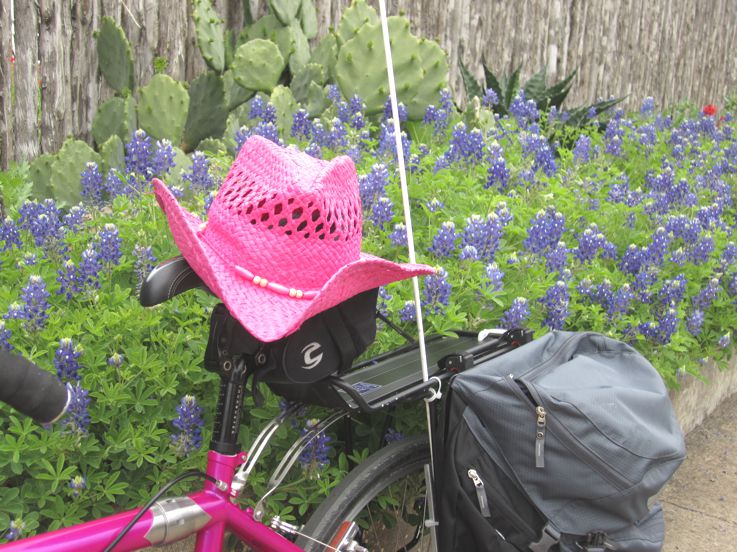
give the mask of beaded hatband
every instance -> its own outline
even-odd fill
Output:
[[[318,295],[318,291],[313,290],[305,291],[293,288],[287,288],[287,287],[277,283],[269,281],[267,279],[254,274],[241,266],[235,265],[236,271],[242,276],[254,284],[263,288],[267,288],[277,293],[298,299],[313,299]]]

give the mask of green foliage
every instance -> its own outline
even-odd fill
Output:
[[[149,83],[139,90],[140,98],[137,107],[137,112],[139,127],[144,130],[156,140],[167,139],[174,144],[180,143],[188,114],[189,100],[189,94],[184,86],[167,75],[154,75]]]
[[[183,150],[187,152],[194,150],[202,139],[209,137],[221,137],[225,131],[228,113],[225,96],[224,81],[219,75],[210,72],[199,75],[189,86],[189,108],[185,125],[182,146]]]
[[[222,73],[226,67],[225,60],[225,45],[224,22],[218,16],[214,9],[210,0],[194,0],[192,17],[194,22],[197,43],[205,61],[210,68],[218,73]]]
[[[125,95],[126,91],[132,91],[134,87],[133,58],[130,44],[121,27],[109,16],[105,16],[102,20],[101,26],[96,35],[99,68],[109,86],[121,95]]]
[[[270,93],[277,84],[285,66],[285,62],[276,44],[268,40],[262,39],[254,39],[238,47],[236,51],[232,69],[235,82],[247,89]]]
[[[289,88],[279,85],[273,90],[269,101],[276,109],[277,118],[276,122],[280,135],[289,136],[291,132],[293,117],[299,108],[298,104]]]
[[[124,166],[125,162],[124,158],[125,154],[124,144],[120,137],[116,135],[113,135],[104,143],[99,147],[99,152],[102,159],[102,165],[101,169],[105,175],[109,169],[113,169]]]
[[[153,61],[153,66],[154,74],[158,74],[165,73],[168,67],[168,61],[166,57],[156,56]]]
[[[32,181],[32,196],[38,198],[45,198],[52,197],[51,178],[51,168],[56,156],[48,154],[42,154],[33,160],[30,165],[30,177]]]
[[[17,209],[24,201],[30,197],[33,187],[33,183],[30,177],[30,166],[27,164],[16,164],[10,166],[8,171],[4,172],[0,172],[0,221],[5,219],[5,209]]]
[[[50,179],[52,196],[60,206],[70,206],[81,202],[81,191],[80,176],[89,162],[101,164],[101,157],[84,142],[80,140],[67,139],[53,161],[50,171]]]
[[[98,146],[107,141],[111,136],[116,135],[122,139],[126,140],[130,138],[131,133],[136,129],[136,121],[135,102],[132,97],[120,98],[122,97],[114,97],[104,102],[99,106],[94,118],[92,126],[92,136]]]
[[[307,39],[310,40],[316,37],[318,32],[317,12],[313,0],[301,0],[301,4],[299,14],[300,25]]]
[[[367,4],[365,0],[354,0],[348,8],[344,11],[336,30],[336,35],[339,45],[342,45],[354,37],[360,28],[366,24],[374,25],[379,23],[379,19],[375,9]]]
[[[294,96],[300,103],[306,103],[309,96],[310,85],[314,83],[320,87],[324,85],[326,81],[326,73],[325,68],[322,64],[314,63],[308,63],[298,72],[294,76],[291,83],[291,89]]]

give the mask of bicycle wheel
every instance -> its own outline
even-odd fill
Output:
[[[424,466],[431,459],[427,437],[413,437],[389,445],[376,452],[350,472],[312,515],[301,532],[312,538],[300,537],[296,543],[308,552],[321,552],[328,549],[324,545],[330,543],[345,521],[355,521],[361,528],[359,543],[371,552],[382,550],[429,550],[430,544],[429,532],[424,528],[424,521],[427,517],[426,508]]]

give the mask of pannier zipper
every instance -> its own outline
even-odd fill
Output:
[[[518,378],[532,379],[552,364],[556,365],[559,364],[559,358],[568,356],[567,344],[580,336],[574,335],[569,337],[561,344],[559,349],[552,355],[541,363],[527,371],[518,375]]]
[[[467,473],[475,487],[480,510],[483,517],[490,518],[491,514],[485,490],[485,486],[483,481],[480,477],[475,469],[471,468]]]
[[[546,425],[546,412],[543,406],[536,406],[537,420],[536,424],[537,424],[535,448],[535,452],[536,468],[544,468],[544,449]]]

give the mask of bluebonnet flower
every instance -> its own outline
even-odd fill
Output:
[[[607,124],[604,137],[605,147],[604,149],[606,153],[615,156],[620,156],[623,154],[622,149],[622,144],[624,136],[624,130],[621,124],[621,119],[617,117],[612,117]]]
[[[504,273],[499,268],[498,264],[494,262],[487,265],[485,269],[486,280],[482,284],[492,291],[497,291],[502,290]]]
[[[200,448],[202,441],[202,429],[204,422],[202,415],[202,409],[198,404],[194,396],[190,395],[185,395],[181,400],[179,406],[175,409],[178,415],[171,423],[178,431],[171,435],[171,443],[177,456],[180,457],[185,457],[195,450]]]
[[[393,246],[402,247],[406,247],[408,244],[407,231],[406,227],[404,223],[398,223],[394,225],[394,230],[389,235],[390,241]]]
[[[313,121],[312,131],[313,139],[313,143],[314,143],[322,147],[327,147],[328,143],[328,132],[322,123],[318,118]]]
[[[672,251],[669,260],[674,263],[680,266],[684,266],[688,261],[688,256],[687,252],[684,248],[680,247]]]
[[[598,227],[595,223],[591,223],[578,237],[579,244],[577,249],[574,252],[577,259],[583,263],[593,260],[599,253],[604,258],[616,259],[616,247],[599,231]]]
[[[365,175],[359,175],[358,180],[359,192],[363,209],[368,210],[378,198],[384,196],[389,182],[389,172],[385,164],[379,163],[373,165],[369,173]]]
[[[529,158],[533,158],[532,170],[536,172],[541,170],[546,176],[553,176],[557,170],[557,166],[553,152],[547,139],[541,135],[528,132],[523,132],[520,136],[520,140],[525,157]]]
[[[38,264],[38,260],[37,256],[35,252],[28,251],[23,253],[23,257],[17,264],[18,268],[25,267],[34,266]]]
[[[663,226],[657,228],[653,235],[651,243],[645,248],[644,255],[644,262],[651,265],[658,266],[662,265],[669,246],[672,239]]]
[[[120,368],[125,360],[125,356],[121,354],[116,352],[111,355],[107,360],[107,364],[112,367],[116,368]]]
[[[348,144],[348,134],[343,122],[338,117],[332,119],[329,132],[326,137],[326,141],[325,145],[331,149],[337,151],[345,148]]]
[[[379,289],[377,303],[377,310],[386,317],[388,314],[388,303],[392,300],[392,296],[387,290],[385,286],[380,286]]]
[[[737,258],[737,245],[730,241],[724,248],[720,262],[721,269],[724,270],[733,264]]]
[[[70,479],[68,486],[71,490],[74,498],[80,497],[82,493],[87,487],[86,478],[80,475],[78,475]]]
[[[48,251],[58,250],[65,235],[65,230],[62,225],[61,214],[53,199],[47,199],[42,204],[34,201],[26,201],[19,210],[19,227],[31,233],[37,246],[42,246]]]
[[[10,351],[14,349],[14,347],[9,341],[12,336],[12,331],[7,328],[4,321],[0,320],[0,350]]]
[[[644,264],[646,256],[646,252],[645,248],[640,248],[634,244],[630,244],[622,256],[619,263],[619,269],[624,273],[633,275],[638,273]]]
[[[546,249],[553,246],[559,242],[565,229],[565,216],[552,207],[548,207],[547,209],[538,211],[531,221],[531,225],[528,231],[528,236],[524,241],[524,246],[530,253],[541,253]]]
[[[391,221],[394,216],[393,202],[387,197],[380,197],[372,207],[370,219],[375,226],[380,229],[383,229],[385,225]]]
[[[386,444],[390,443],[404,440],[406,437],[402,432],[398,431],[391,427],[388,427],[384,435],[383,439]]]
[[[718,341],[718,345],[721,349],[725,349],[730,345],[731,341],[731,337],[730,332],[726,334],[722,335]]]
[[[118,227],[111,223],[106,223],[98,235],[99,241],[97,248],[100,263],[109,266],[119,264],[122,256],[121,248],[122,240],[119,235]]]
[[[342,97],[339,87],[335,84],[330,84],[326,87],[327,91],[327,97],[332,103],[336,104],[341,101]]]
[[[0,239],[4,242],[0,251],[6,251],[15,247],[20,250],[23,246],[19,229],[14,220],[10,217],[6,217],[3,222],[0,228]]]
[[[480,162],[485,157],[485,143],[483,135],[479,129],[475,128],[469,132],[464,122],[459,122],[454,126],[449,143],[449,147],[442,156],[442,160],[440,164],[444,167],[453,163],[461,162],[467,164],[472,164]]]
[[[696,309],[704,311],[708,309],[717,296],[720,289],[719,280],[718,278],[712,278],[709,282],[699,293],[699,294],[692,298],[692,306]]]
[[[28,284],[22,288],[21,298],[23,302],[21,306],[15,303],[10,306],[8,312],[5,316],[6,319],[14,318],[23,320],[23,327],[30,332],[35,332],[44,328],[48,317],[48,310],[50,306],[48,298],[51,294],[47,291],[45,283],[42,277],[38,275],[32,275],[29,279]]]
[[[215,191],[209,191],[205,196],[203,200],[203,217],[206,217],[213,202],[216,196],[217,192]]]
[[[428,250],[439,258],[454,256],[455,248],[455,244],[457,237],[455,230],[455,224],[451,221],[447,221],[443,223],[434,237],[432,245]]]
[[[393,116],[391,102],[391,98],[387,96],[384,106],[384,120],[388,121],[393,119]],[[397,106],[398,114],[400,123],[408,121],[408,114],[406,106],[400,101]]]
[[[134,269],[137,279],[137,284],[136,289],[140,292],[140,288],[148,275],[155,266],[157,259],[154,255],[151,247],[138,244],[135,244],[133,251],[133,255],[135,259],[134,265]]]
[[[510,177],[510,171],[507,167],[503,148],[496,142],[492,142],[488,148],[487,158],[489,163],[489,167],[487,171],[487,179],[484,187],[497,189],[502,192],[506,191]]]
[[[524,90],[520,90],[515,97],[509,107],[509,111],[516,119],[520,127],[525,128],[529,123],[533,123],[539,119],[539,112],[536,103],[532,100],[526,100]]]
[[[710,233],[699,238],[698,242],[694,244],[690,251],[690,260],[696,265],[700,265],[708,262],[711,255],[715,250],[715,242]]]
[[[61,268],[57,270],[57,276],[56,280],[60,285],[56,292],[59,295],[64,295],[67,300],[71,300],[75,294],[80,290],[81,284],[80,284],[78,271],[74,263],[71,259],[66,259]]]
[[[512,303],[510,307],[502,316],[500,322],[501,327],[508,329],[511,329],[524,327],[524,324],[530,315],[529,305],[527,299],[523,297],[517,297]]]
[[[102,175],[97,164],[93,162],[88,162],[81,174],[81,194],[84,199],[97,206],[101,206],[104,202],[104,184]]]
[[[86,210],[80,205],[76,205],[71,207],[67,213],[63,218],[63,225],[67,227],[68,230],[75,232],[83,227],[85,217],[87,214]]]
[[[694,336],[698,336],[701,332],[705,319],[704,312],[698,309],[695,309],[687,316],[685,321],[687,330]]]
[[[681,239],[687,244],[694,244],[697,240],[701,231],[701,226],[698,219],[692,219],[685,215],[675,215],[671,214],[665,219],[664,226],[665,230],[676,239]]]
[[[428,210],[432,213],[436,212],[444,208],[444,203],[437,199],[438,198],[433,197],[432,199],[426,202],[426,206]]]
[[[71,393],[70,401],[65,415],[61,422],[61,425],[65,432],[73,434],[79,437],[87,435],[90,422],[88,407],[91,401],[88,396],[89,392],[81,387],[79,383],[69,386]]]
[[[376,152],[380,157],[390,153],[393,160],[398,159],[396,145],[394,126],[391,120],[390,120],[385,123],[381,123],[379,135],[379,143]],[[402,147],[403,155],[405,159],[408,159],[410,154],[410,140],[405,131],[401,131],[400,135]]]
[[[329,463],[329,456],[331,448],[330,444],[331,438],[322,432],[320,432],[311,439],[299,455],[298,459],[304,470],[309,472],[325,468]],[[314,429],[318,424],[320,420],[314,419],[306,421],[306,425],[302,430],[302,435],[305,435]]]
[[[644,116],[650,115],[654,110],[655,106],[655,102],[653,97],[646,97],[643,101],[640,108],[640,114]]]
[[[26,529],[26,525],[21,518],[17,517],[10,521],[7,531],[1,536],[8,541],[14,541],[20,539]]]
[[[663,345],[669,343],[678,326],[679,321],[676,309],[669,308],[662,316],[658,322],[648,322],[640,324],[638,328],[641,334],[646,337],[652,339],[656,342]]]
[[[169,140],[164,139],[156,142],[156,147],[151,160],[151,168],[152,174],[161,177],[168,175],[170,171],[176,164],[174,160],[175,154],[172,144]]]
[[[182,180],[188,181],[191,190],[197,192],[210,190],[215,186],[215,182],[209,172],[209,161],[203,152],[195,151],[192,155],[192,163],[191,170],[182,174]]]
[[[687,282],[684,274],[680,274],[672,279],[665,280],[657,296],[658,301],[663,305],[669,307],[677,307],[685,295]]]
[[[446,131],[453,111],[453,104],[450,92],[446,88],[440,92],[440,101],[438,106],[432,105],[428,106],[424,115],[423,123],[428,124],[432,124],[434,129],[432,134],[438,135]]]
[[[574,162],[581,164],[589,162],[591,159],[591,140],[589,136],[585,134],[581,134],[576,141],[573,150]]]
[[[544,306],[546,313],[544,324],[552,330],[562,330],[569,313],[568,309],[570,301],[570,295],[567,287],[566,282],[559,280],[547,290],[544,296],[539,300]]]
[[[656,142],[657,138],[655,126],[653,124],[649,124],[638,128],[637,133],[639,143],[644,146],[650,150],[652,150]]]
[[[364,114],[366,107],[366,105],[358,95],[353,95],[348,102],[348,110],[349,120],[347,121],[353,129],[359,130],[363,129],[365,125]]]
[[[91,246],[83,251],[77,274],[80,288],[80,291],[90,292],[100,287],[99,275],[103,267],[98,252]]]
[[[499,100],[498,96],[495,91],[491,88],[487,88],[484,93],[481,102],[484,107],[490,108],[494,105],[498,104]]]
[[[244,125],[239,128],[236,132],[234,137],[236,144],[235,148],[236,156],[252,133],[249,127]]]
[[[277,114],[274,106],[266,101],[264,99],[261,95],[256,95],[251,101],[248,119],[260,119],[262,122],[275,124]]]
[[[129,188],[128,184],[122,180],[120,176],[116,170],[110,169],[107,175],[104,183],[104,187],[111,199],[121,195],[124,195]]]
[[[130,173],[134,173],[148,179],[152,173],[152,163],[151,165],[152,149],[151,138],[143,129],[139,129],[132,133],[131,140],[127,143],[125,148],[126,152],[125,157],[126,171]]]
[[[504,226],[502,219],[494,212],[488,214],[485,219],[479,215],[473,214],[466,219],[466,223],[461,236],[462,246],[473,246],[478,251],[479,257],[487,262],[491,262],[499,246],[500,240],[503,234]]]
[[[424,280],[422,306],[430,313],[438,314],[443,312],[445,307],[449,305],[450,297],[452,286],[447,279],[448,275],[444,268],[439,267],[435,274],[426,276]]]
[[[293,115],[292,122],[291,135],[293,138],[309,140],[311,138],[313,130],[313,125],[308,112],[304,109],[300,109]]]
[[[564,241],[559,241],[556,246],[548,249],[545,254],[546,262],[546,266],[549,272],[562,272],[565,268],[568,262],[569,253],[573,250],[569,249]]]
[[[322,149],[318,144],[313,142],[306,147],[304,151],[310,156],[318,159],[322,159]]]
[[[474,260],[479,260],[480,256],[478,251],[477,251],[476,247],[469,245],[465,245],[461,250],[459,254],[459,258],[461,261]]]
[[[629,310],[630,306],[635,299],[635,295],[630,286],[631,285],[624,283],[617,291],[613,293],[606,308],[610,318],[614,318],[619,315],[624,314]]]
[[[405,301],[405,304],[399,312],[400,320],[404,322],[411,322],[416,320],[416,307],[414,301]]]
[[[80,369],[79,358],[82,353],[82,348],[74,343],[71,338],[62,338],[55,353],[54,361],[54,365],[56,369],[58,379],[63,382],[68,382],[72,381],[76,382],[80,382],[79,367]]]

